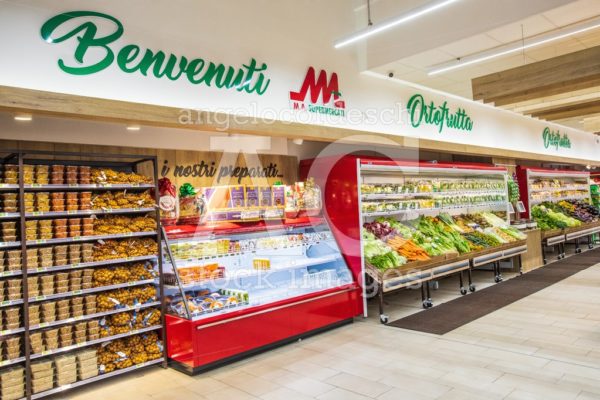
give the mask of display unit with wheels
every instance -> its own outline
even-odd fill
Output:
[[[507,188],[507,172],[505,168],[478,164],[437,163],[410,161],[348,155],[301,161],[301,176],[314,175],[317,183],[324,188],[326,216],[351,268],[370,295],[362,298],[377,296],[381,323],[386,323],[389,318],[384,310],[384,295],[408,288],[420,288],[423,308],[433,307],[430,284],[446,276],[455,275],[459,277],[458,292],[463,295],[476,290],[471,278],[471,269],[492,265],[495,281],[503,279],[499,266],[499,260],[518,259],[526,250],[524,235],[509,227],[508,217],[509,207]]]

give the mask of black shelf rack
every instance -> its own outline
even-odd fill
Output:
[[[21,249],[21,270],[0,272],[0,279],[13,278],[22,278],[22,299],[0,301],[0,311],[6,306],[22,306],[21,326],[15,329],[0,331],[0,339],[10,335],[21,335],[21,345],[24,350],[22,356],[11,360],[0,360],[0,371],[6,367],[23,364],[25,368],[25,396],[22,400],[29,400],[45,397],[94,382],[120,375],[146,367],[159,365],[166,369],[167,365],[166,345],[163,345],[163,357],[127,368],[96,376],[92,378],[37,393],[32,393],[31,361],[57,354],[64,354],[101,343],[146,332],[160,331],[162,340],[166,342],[164,290],[160,220],[158,208],[105,209],[58,212],[25,212],[25,192],[54,191],[140,191],[153,189],[155,204],[159,202],[158,181],[158,166],[156,156],[122,154],[45,151],[35,150],[1,150],[0,155],[0,166],[7,164],[18,164],[19,179],[17,184],[7,184],[0,178],[0,193],[18,193],[18,212],[0,212],[0,221],[16,221],[20,232],[20,240],[12,242],[0,242],[0,250]],[[133,330],[125,334],[115,335],[37,354],[31,354],[29,331],[37,331],[48,327],[66,325],[98,317],[158,306],[161,311],[161,320],[159,325]],[[29,304],[52,299],[107,291],[122,287],[130,287],[153,283],[157,288],[157,299],[149,303],[58,321],[33,325],[29,324]],[[28,276],[43,273],[126,264],[141,261],[150,261],[158,268],[158,278],[154,279],[81,290],[46,296],[28,296]],[[91,242],[104,239],[132,238],[133,237],[151,237],[156,239],[158,255],[130,257],[41,268],[28,268],[26,255],[29,248],[45,245]],[[26,241],[26,221],[31,219],[113,215],[136,215],[154,212],[157,231],[111,235],[84,236],[73,238]],[[24,184],[24,165],[34,165],[72,165],[111,168],[118,171],[139,173],[141,168],[146,168],[146,174],[153,177],[153,184]]]

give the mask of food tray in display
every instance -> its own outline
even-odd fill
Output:
[[[55,244],[70,243],[74,242],[95,241],[100,240],[121,239],[133,237],[137,237],[156,236],[158,232],[154,231],[150,231],[146,232],[132,232],[116,234],[86,236],[84,236],[60,239],[40,239],[27,241],[28,246],[36,245]]]
[[[251,305],[246,301],[242,301],[235,304],[225,305],[220,308],[211,310],[193,311],[191,312],[192,320],[197,320],[208,315],[216,315],[227,312],[233,309],[238,309]]]
[[[31,354],[31,359],[35,359],[51,355],[56,354],[67,352],[81,348],[115,340],[118,339],[135,335],[156,330],[162,329],[162,325],[156,325],[148,327],[137,329],[121,334],[109,336],[93,340],[75,344],[70,346],[59,348],[55,350],[48,350],[41,353]]]
[[[102,209],[84,210],[62,211],[56,212],[52,211],[44,212],[33,212],[25,213],[26,218],[47,217],[72,217],[76,216],[97,215],[122,214],[141,213],[147,213],[155,211],[155,208],[116,208],[112,209]]]
[[[92,383],[140,369],[146,367],[158,364],[163,362],[165,360],[161,358],[153,360],[126,368],[120,369],[107,373],[98,375],[94,377],[88,379],[77,381],[73,383],[53,388],[53,389],[35,394],[32,394],[31,398],[33,400],[56,394],[60,393],[66,390]]]

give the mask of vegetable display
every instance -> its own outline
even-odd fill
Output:
[[[363,229],[362,233],[363,241],[363,254],[367,262],[376,268],[383,271],[401,266],[407,263],[406,258],[401,256],[382,241],[378,239],[371,233]]]
[[[580,221],[566,215],[561,212],[555,211],[550,208],[559,207],[553,203],[543,203],[545,204],[533,206],[531,214],[533,218],[542,230],[557,229],[562,229],[570,227],[576,227],[581,225]]]
[[[404,257],[409,261],[426,261],[430,259],[425,250],[419,246],[414,243],[411,239],[404,239],[398,236],[389,239],[387,243],[390,246],[399,254]]]

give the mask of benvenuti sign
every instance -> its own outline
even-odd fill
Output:
[[[460,130],[470,132],[473,128],[473,122],[465,110],[459,107],[455,112],[451,112],[448,106],[448,102],[444,101],[440,106],[436,105],[433,101],[427,103],[422,94],[415,94],[408,100],[407,108],[411,124],[415,128],[420,127],[423,123],[436,126],[440,134],[446,127],[452,129]]]
[[[97,73],[116,63],[119,69],[125,73],[139,73],[145,76],[151,75],[158,79],[163,78],[175,81],[183,77],[193,84],[199,85],[214,86],[220,89],[234,89],[240,92],[263,94],[267,91],[271,80],[264,75],[268,67],[266,63],[259,63],[253,58],[246,64],[239,66],[228,66],[199,58],[189,59],[184,56],[179,56],[149,49],[142,50],[137,44],[128,44],[117,50],[113,44],[124,34],[124,27],[120,21],[109,15],[92,11],[73,11],[58,15],[45,22],[41,29],[41,36],[47,43],[60,43],[71,39],[78,42],[74,53],[75,65],[69,65],[62,59],[57,60],[59,68],[68,74],[77,75],[87,75]],[[113,32],[104,36],[99,36],[97,23],[100,19],[115,26]],[[102,60],[91,62],[85,57],[89,50],[93,52],[101,51],[103,56]],[[72,26],[74,21],[78,25],[59,36],[52,36],[57,31],[62,32]]]
[[[543,131],[542,136],[544,147],[545,149],[552,147],[558,150],[560,148],[564,148],[571,149],[571,142],[567,134],[565,133],[561,135],[560,131],[553,131],[547,126]]]

